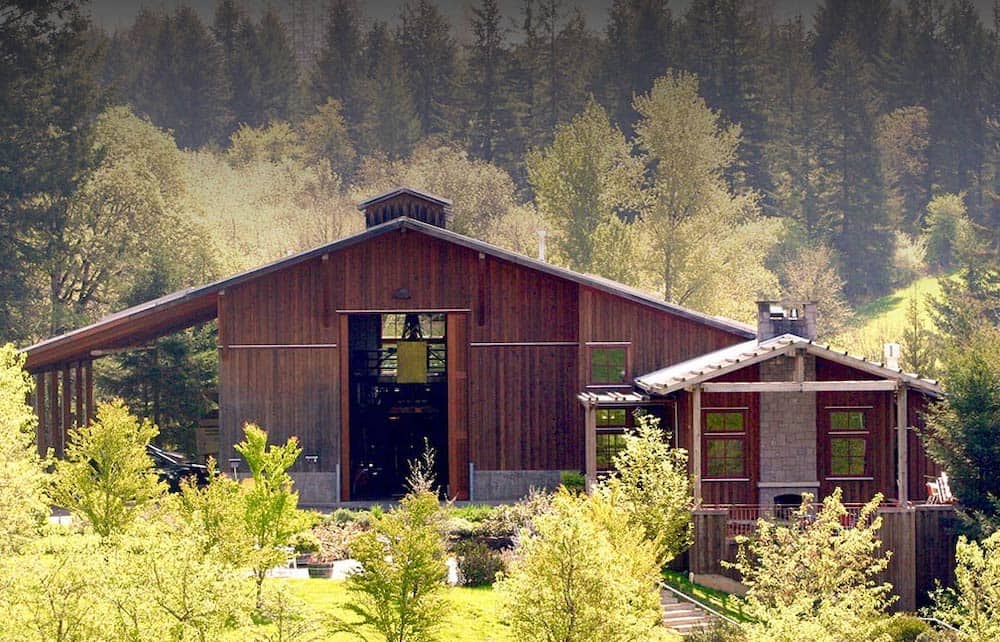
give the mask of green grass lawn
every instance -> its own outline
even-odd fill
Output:
[[[448,620],[440,631],[440,639],[452,642],[507,642],[511,640],[508,627],[498,619],[499,604],[497,596],[490,587],[478,588],[455,587],[447,589],[446,594],[450,604]],[[333,617],[352,622],[358,618],[343,606],[350,598],[344,581],[312,579],[308,580],[272,579],[272,586],[285,586],[294,597],[304,602],[307,613],[320,622],[326,621]],[[360,639],[351,633],[337,633],[318,638],[326,642],[344,642]],[[243,630],[233,640],[253,639],[254,630],[249,631]],[[369,628],[363,631],[371,640],[380,639]],[[269,630],[261,625],[253,628],[262,633]]]
[[[921,322],[926,327],[933,327],[927,308],[927,297],[940,295],[940,277],[924,277],[887,295],[856,309],[854,326],[837,336],[829,339],[829,343],[835,347],[849,350],[853,354],[878,361],[882,361],[882,347],[885,342],[900,342],[907,323],[908,308],[911,300],[915,298],[918,302]]]
[[[685,573],[667,570],[663,572],[664,582],[684,594],[690,596],[703,603],[720,613],[740,622],[748,622],[749,618],[742,611],[743,601],[740,597],[692,583]]]

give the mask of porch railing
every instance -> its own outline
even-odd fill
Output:
[[[756,529],[758,521],[762,519],[772,523],[789,525],[800,519],[807,523],[814,519],[815,510],[803,516],[797,515],[798,506],[769,504],[729,504],[727,505],[706,505],[701,508],[727,511],[727,538],[732,539],[738,536],[752,534]],[[842,525],[846,527],[854,527],[857,523],[863,504],[845,504],[846,513],[841,520]]]

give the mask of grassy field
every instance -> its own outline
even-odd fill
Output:
[[[849,350],[853,354],[878,361],[882,361],[882,348],[884,343],[900,341],[908,321],[910,301],[916,299],[919,306],[919,317],[925,326],[931,327],[931,321],[927,311],[927,299],[940,293],[940,281],[938,277],[924,277],[907,286],[863,306],[856,311],[856,320],[854,327],[828,340],[832,346]]]
[[[489,588],[461,588],[447,588],[447,597],[450,604],[448,620],[441,631],[440,639],[452,642],[510,642],[509,628],[498,619],[499,605],[496,594]],[[356,616],[343,607],[349,598],[344,581],[312,579],[308,580],[274,579],[272,586],[284,586],[296,598],[305,604],[305,611],[320,624],[335,618],[349,622],[356,621]],[[260,625],[249,631],[243,630],[234,639],[270,639],[264,636],[273,632],[273,626]],[[331,633],[316,639],[326,642],[340,642],[355,641],[360,638],[350,633]],[[369,629],[364,629],[363,633],[372,640],[380,639]]]

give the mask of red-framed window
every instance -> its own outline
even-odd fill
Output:
[[[589,379],[590,385],[628,385],[630,377],[629,344],[609,344],[607,345],[589,345]]]
[[[744,408],[709,408],[702,411],[703,429],[703,451],[702,474],[705,479],[746,479],[748,474],[748,448],[747,441],[749,412]]]
[[[872,461],[870,444],[871,438],[871,426],[868,408],[841,407],[825,408],[827,419],[829,451],[827,469],[829,478],[868,478],[872,476]]]

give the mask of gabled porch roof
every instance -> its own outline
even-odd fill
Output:
[[[637,387],[651,394],[664,395],[709,381],[720,376],[769,359],[799,351],[848,366],[886,380],[907,385],[935,397],[941,397],[942,390],[936,381],[868,360],[792,334],[784,334],[764,341],[752,340],[711,352],[638,377],[633,381]],[[802,389],[808,389],[807,383]]]

